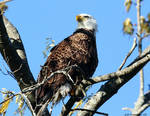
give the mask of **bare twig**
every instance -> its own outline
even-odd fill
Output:
[[[118,70],[121,70],[124,65],[126,62],[128,58],[132,53],[136,47],[137,46],[136,39],[135,37],[133,43],[132,47],[127,55],[120,66]]]
[[[141,38],[143,39],[149,36],[150,36],[150,33],[145,33],[143,37]]]
[[[72,82],[74,85],[74,83],[70,75],[69,74],[70,69],[75,68],[81,68],[76,65],[72,65],[70,66],[69,66],[63,69],[59,70],[56,71],[51,73],[49,76],[44,78],[42,82],[36,84],[26,88],[22,90],[22,93],[28,93],[33,91],[39,88],[40,87],[52,77],[56,74],[64,74],[67,79],[68,80]],[[37,116],[40,116],[48,105],[50,101],[48,99],[46,103],[42,105],[37,114]],[[53,108],[54,105],[57,100],[57,98],[54,98],[56,99],[52,101],[55,103],[53,103],[51,108]]]
[[[4,0],[0,2],[0,4],[6,3],[11,1],[13,0]]]
[[[11,96],[3,101],[1,103],[0,101],[0,105],[11,99],[12,99],[16,96],[21,94],[19,93],[15,94],[11,94]],[[6,93],[5,93],[1,91],[1,93],[8,94]]]
[[[9,75],[8,71],[6,72],[8,73],[4,72],[0,67],[0,72],[4,75]],[[5,68],[6,70],[6,67]]]
[[[150,92],[149,90],[146,94],[145,93],[143,97],[139,97],[135,104],[134,108],[123,108],[123,110],[127,110],[131,111],[132,115],[134,116],[138,116],[145,110],[150,106]]]
[[[50,99],[45,102],[47,103],[44,103],[38,112],[36,116],[41,116],[43,112],[47,107],[50,101]],[[50,116],[51,116],[52,111],[50,111]]]
[[[29,106],[31,111],[32,109],[32,112],[33,116],[37,116],[36,115],[32,107],[31,102],[30,102],[25,94],[21,94],[23,93],[21,92],[14,94],[13,92],[9,91],[6,92],[0,91],[2,94],[10,94],[10,96],[6,99],[4,101],[0,102],[0,105],[4,103],[9,100],[10,100],[19,95],[23,97],[26,101],[26,103],[28,104],[28,108]]]
[[[21,94],[25,100],[25,101],[30,109],[33,116],[37,116],[33,108],[31,103],[25,94]]]
[[[108,114],[106,113],[99,112],[87,109],[77,108],[75,109],[71,109],[71,111],[86,111],[90,113],[94,113],[99,114],[104,116],[108,116]]]
[[[56,71],[51,73],[48,77],[44,78],[42,82],[36,84],[29,87],[23,89],[22,92],[23,93],[30,92],[39,88],[40,87],[52,77],[56,74],[64,74],[69,81],[73,82],[72,78],[71,77],[68,72],[69,69],[70,71],[70,69],[75,67],[78,68],[78,66],[76,65],[73,65],[69,66],[63,69],[59,70]]]
[[[4,101],[0,102],[0,105],[4,103],[9,100],[10,100],[19,95],[23,97],[28,105],[28,107],[31,109],[29,110],[33,110],[32,111],[33,116],[37,116],[36,115],[34,111],[30,101],[29,100],[26,95],[26,93],[24,94],[21,92],[14,94],[14,93],[10,91],[5,91],[7,92],[0,91],[2,94],[10,94],[10,96],[6,99]]]
[[[132,112],[132,108],[131,108],[126,107],[122,108],[122,110],[127,110]]]

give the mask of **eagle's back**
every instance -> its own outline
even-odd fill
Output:
[[[51,73],[56,71],[61,70],[69,66],[76,65],[81,69],[84,74],[85,78],[88,78],[92,76],[97,66],[98,62],[96,44],[96,42],[94,34],[92,31],[85,30],[83,29],[77,29],[72,35],[65,39],[57,45],[52,49],[49,56],[48,57],[46,62],[42,68],[38,77],[38,82],[41,82],[44,78],[48,77]],[[48,99],[51,99],[52,97],[57,91],[60,87],[69,81],[65,76],[64,74],[55,74],[54,76],[49,79],[46,83],[37,90],[37,102],[42,101],[40,100],[44,101]],[[82,80],[80,71],[73,68],[72,68],[69,73],[69,74],[74,82],[77,83],[77,82]]]

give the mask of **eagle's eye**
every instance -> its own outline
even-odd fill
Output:
[[[89,16],[84,16],[85,18],[89,18]]]

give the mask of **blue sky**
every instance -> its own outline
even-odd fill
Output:
[[[136,24],[136,5],[132,5],[130,13],[126,13],[124,5],[124,0],[43,0],[14,0],[8,4],[9,8],[5,14],[8,18],[17,28],[20,34],[23,41],[30,67],[33,74],[36,79],[40,69],[40,65],[43,65],[46,59],[43,58],[42,52],[45,48],[46,44],[44,43],[46,42],[45,38],[50,37],[55,40],[56,44],[63,40],[65,38],[70,35],[75,31],[77,24],[75,17],[78,14],[82,13],[86,13],[90,14],[96,18],[98,24],[97,41],[98,56],[99,58],[99,64],[95,73],[93,77],[113,72],[117,70],[121,63],[124,58],[130,49],[132,45],[133,41],[133,37],[130,37],[122,33],[122,24],[125,19],[129,16]],[[121,110],[124,107],[134,107],[134,103],[137,99],[139,92],[139,74],[138,74],[118,91],[118,93],[105,103],[98,111],[107,113],[111,116],[123,116],[131,112]],[[16,81],[12,78],[8,76],[4,76],[1,72],[0,74],[0,88],[6,88],[13,91],[19,92],[19,87],[16,87]],[[150,66],[149,64],[144,68],[145,78],[145,93],[148,89],[148,84],[150,84],[149,73],[150,75]],[[150,13],[150,0],[143,0],[142,7],[142,15],[146,16],[149,11]],[[8,109],[6,116],[12,116],[16,108],[16,104],[11,103]],[[90,89],[88,93],[93,93],[105,82],[95,85]],[[150,44],[150,37],[143,40],[143,49]],[[126,65],[132,61],[137,55],[137,48],[132,55],[128,60]],[[61,104],[58,104],[55,108],[53,114],[59,115]],[[0,67],[3,67],[4,62],[1,56],[0,59]],[[144,113],[150,116],[150,109],[147,109]],[[25,116],[30,116],[31,114],[27,110]],[[0,101],[2,101],[2,97],[0,95]]]

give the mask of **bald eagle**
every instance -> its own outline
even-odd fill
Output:
[[[55,98],[55,102],[59,101],[70,93],[74,90],[76,85],[80,82],[81,82],[83,78],[81,75],[84,75],[84,78],[87,79],[91,77],[95,71],[96,68],[98,63],[97,52],[96,43],[96,39],[95,34],[96,36],[97,26],[96,21],[91,15],[85,14],[80,14],[76,16],[77,23],[78,21],[78,26],[75,32],[70,36],[66,38],[61,42],[57,45],[51,49],[50,53],[38,76],[38,83],[42,82],[43,80],[44,79],[49,77],[52,73],[57,71],[62,70],[70,66],[76,65],[78,67],[74,68],[70,68],[66,73],[71,77],[69,78],[64,74],[60,73],[56,73],[49,79],[40,87],[36,90],[37,104],[43,104],[48,100],[53,101]]]

